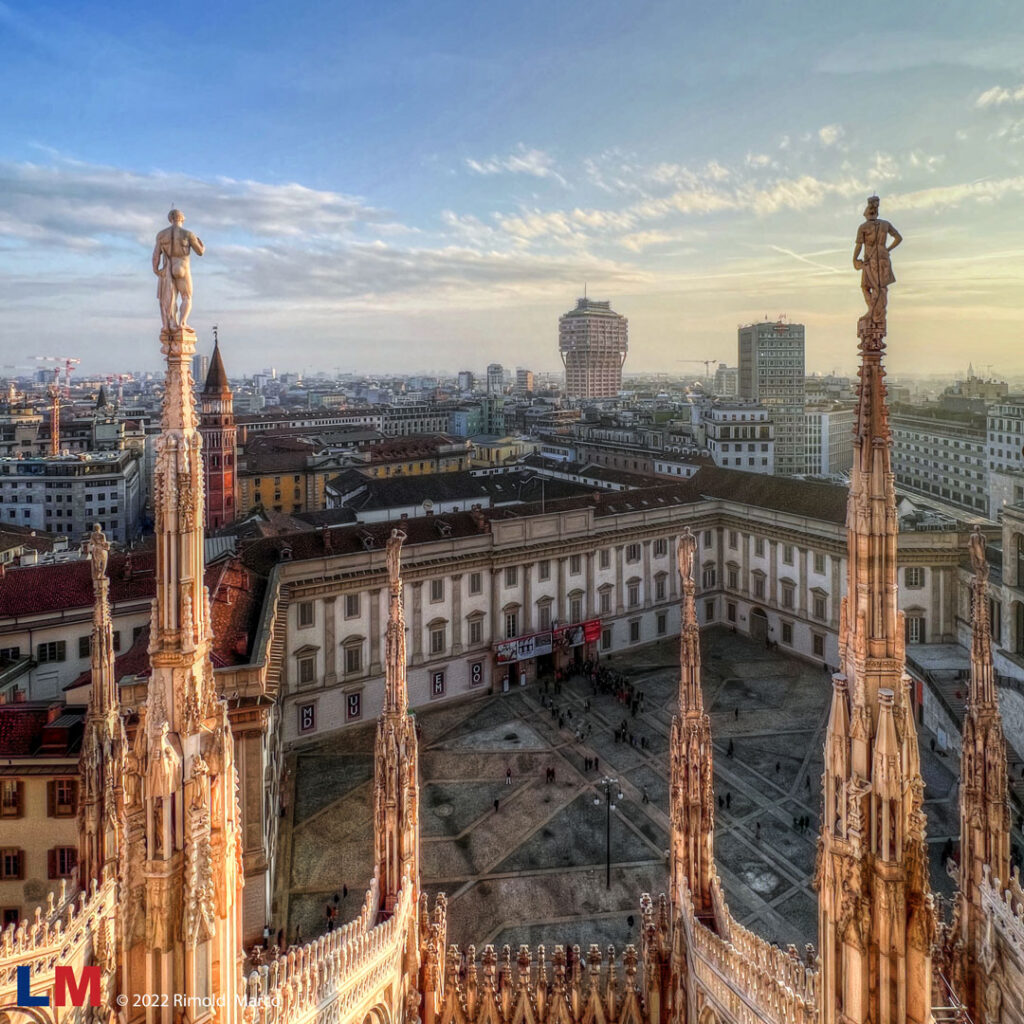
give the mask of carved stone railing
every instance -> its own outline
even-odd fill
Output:
[[[1010,880],[1004,885],[1000,880],[991,878],[987,865],[984,870],[984,878],[980,888],[983,909],[990,926],[990,934],[986,936],[981,955],[983,961],[993,955],[991,929],[995,930],[1006,947],[1013,951],[1024,974],[1024,893],[1019,874],[1015,870]]]
[[[738,1022],[776,1022],[780,1024],[816,1024],[819,1016],[818,971],[807,962],[814,956],[809,947],[807,957],[801,957],[794,946],[785,950],[761,938],[728,916],[725,938],[713,931],[693,915],[688,891],[684,884],[681,902],[684,908],[682,924],[686,932],[686,946],[692,953],[693,970],[701,989],[718,1007],[724,1018]]]
[[[108,875],[100,885],[94,882],[90,893],[70,891],[66,881],[62,881],[59,891],[48,895],[46,908],[37,908],[33,920],[10,926],[0,934],[0,1006],[13,1004],[17,988],[17,967],[31,967],[32,991],[52,991],[56,966],[70,966],[77,969],[84,965],[102,961],[108,970],[102,980],[105,987],[113,982],[113,954],[117,905],[115,877]]]
[[[244,987],[245,1003],[239,1019],[245,1024],[320,1024],[325,1021],[359,1024],[372,1005],[383,1000],[383,992],[390,986],[393,990],[403,974],[406,953],[417,925],[416,908],[408,881],[403,885],[390,918],[376,925],[379,903],[376,878],[356,919],[310,943],[260,965],[249,973]]]
[[[442,1005],[437,1017],[438,1024],[510,1024],[514,1021],[556,1022],[560,1024],[580,1024],[585,1021],[607,1024],[648,1024],[638,977],[639,959],[635,946],[628,945],[619,959],[610,945],[605,953],[594,943],[583,956],[578,945],[568,950],[557,944],[549,961],[543,945],[534,952],[527,946],[520,946],[514,962],[510,946],[504,946],[499,957],[492,945],[486,945],[478,963],[475,946],[468,946],[464,957],[455,945],[448,947]]]

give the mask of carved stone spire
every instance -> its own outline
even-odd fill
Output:
[[[926,1024],[931,1014],[931,946],[936,924],[929,886],[919,757],[904,660],[904,623],[897,606],[897,515],[890,450],[892,441],[885,398],[883,358],[886,328],[886,291],[894,280],[885,245],[887,237],[901,238],[890,225],[877,219],[878,199],[873,196],[858,236],[854,265],[863,271],[862,287],[869,312],[858,321],[861,359],[854,450],[847,514],[847,589],[841,606],[840,635],[841,672],[837,673],[825,746],[824,809],[816,879],[819,896],[819,951],[821,959],[821,1024]],[[856,258],[863,244],[864,260]]]
[[[977,526],[969,542],[973,571],[971,673],[968,703],[963,724],[960,795],[960,881],[958,897],[960,933],[952,938],[957,942],[962,977],[966,980],[965,1002],[973,1019],[980,1019],[988,975],[980,955],[984,940],[985,918],[980,895],[986,869],[1005,886],[1010,874],[1010,820],[1006,745],[996,692],[991,646],[992,641],[988,591],[989,569],[985,552],[985,537]]]
[[[418,751],[414,718],[408,713],[405,626],[402,596],[401,550],[406,534],[392,529],[386,548],[389,612],[386,636],[386,677],[384,705],[378,721],[375,748],[375,861],[381,897],[381,912],[387,914],[393,910],[399,892],[407,881],[413,888],[412,899],[418,899],[419,881]]]
[[[123,761],[127,753],[127,743],[121,718],[116,676],[113,631],[109,600],[109,581],[106,572],[109,544],[97,523],[93,528],[86,543],[91,563],[94,600],[91,639],[91,690],[85,723],[80,766],[81,781],[79,878],[84,888],[103,877],[105,870],[116,870],[124,830],[122,790]]]
[[[216,694],[210,650],[212,638],[208,597],[204,581],[203,471],[190,368],[197,335],[170,317],[159,337],[166,362],[161,433],[157,439],[154,484],[156,531],[156,594],[152,608],[149,654],[152,669],[145,706],[141,710],[126,788],[129,852],[126,883],[125,989],[131,1005],[146,1005],[148,1024],[171,1024],[173,999],[215,999],[214,1005],[234,1007],[238,983],[239,924],[242,880],[240,819],[233,745],[226,705]],[[165,1008],[134,1000],[144,994],[170,997]],[[163,255],[172,263],[181,255],[173,248]]]
[[[709,717],[704,710],[701,682],[700,638],[696,612],[694,570],[696,540],[688,527],[679,538],[678,562],[683,592],[681,609],[680,650],[680,676],[677,712],[672,721],[670,754],[671,892],[674,913],[678,914],[683,892],[688,889],[696,915],[707,919],[714,913],[713,894],[715,875],[713,859],[714,811],[712,749]]]

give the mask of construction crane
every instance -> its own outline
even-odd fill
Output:
[[[681,359],[676,362],[683,363],[695,363],[705,365],[705,377],[710,377],[710,365],[719,361],[716,359]]]
[[[59,382],[60,366],[53,368],[54,378],[48,389],[51,403],[50,444],[50,456],[57,456],[60,451],[60,439],[59,432],[60,424],[59,415],[61,396],[61,390]]]
[[[71,394],[71,375],[76,365],[80,364],[81,360],[79,358],[63,356],[59,357],[53,356],[35,356],[34,359],[38,361],[53,362],[60,364],[64,364],[65,384],[65,397],[70,400]]]

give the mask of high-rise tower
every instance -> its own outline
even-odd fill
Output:
[[[586,399],[615,397],[622,387],[622,369],[628,349],[628,322],[625,317],[611,310],[609,301],[597,301],[584,297],[578,299],[576,308],[559,318],[559,347],[566,374],[566,395],[570,398]]]
[[[781,476],[805,473],[805,355],[805,333],[803,324],[790,323],[780,320],[774,323],[764,322],[740,327],[738,333],[738,389],[740,397],[761,403],[770,410],[775,426],[775,469]]]
[[[886,242],[890,228],[869,201],[868,219],[858,235],[858,249],[864,244],[864,288],[869,310],[858,324],[861,357],[859,395],[847,516],[848,574],[840,621],[841,670],[833,678],[834,691],[825,747],[823,810],[816,880],[819,892],[820,1024],[927,1024],[931,1020],[932,984],[931,950],[935,932],[935,914],[929,886],[922,781],[908,675],[905,670],[903,614],[897,608],[897,516],[890,451],[892,442],[885,397],[883,358],[886,331],[885,291],[892,278]]]
[[[202,448],[205,494],[205,525],[207,530],[214,530],[233,521],[235,517],[235,486],[236,476],[235,457],[237,434],[233,412],[233,395],[228,382],[215,333],[215,345],[201,397],[200,433],[202,437]]]

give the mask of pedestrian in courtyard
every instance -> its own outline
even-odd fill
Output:
[[[499,799],[496,798],[493,803],[494,809],[495,814],[497,814],[499,810]]]
[[[649,804],[649,798],[648,791],[646,785],[642,789],[642,804]]]
[[[506,786],[512,786],[512,771],[510,767],[506,771],[506,777],[505,782]]]
[[[757,842],[760,842],[761,834],[761,824],[758,820],[755,827],[755,838]]]
[[[779,774],[781,769],[781,763],[777,761],[775,767],[776,774]]]
[[[740,710],[738,706],[737,706],[734,710],[734,719],[738,721]]]
[[[727,748],[727,757],[732,758],[734,751],[734,746],[733,741],[730,737]]]
[[[726,804],[726,809],[731,809],[731,792],[727,792],[725,800]]]

